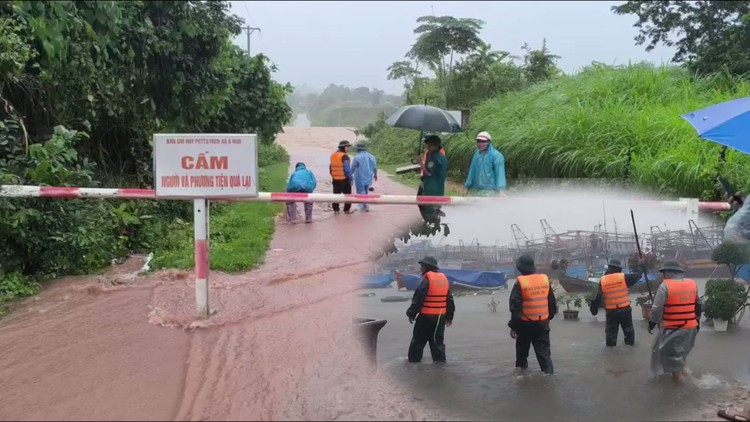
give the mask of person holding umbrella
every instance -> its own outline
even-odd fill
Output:
[[[476,136],[476,141],[477,149],[473,155],[468,175],[464,185],[467,191],[467,195],[476,196],[495,196],[504,192],[506,187],[506,179],[504,161],[504,156],[492,144],[492,139],[489,132],[483,131]]]
[[[417,196],[443,196],[445,192],[445,182],[447,174],[448,162],[446,157],[440,153],[441,145],[441,139],[436,135],[430,135],[425,140],[427,147],[427,158],[424,165],[425,171]],[[420,212],[424,220],[431,221],[435,220],[440,216],[444,216],[439,206],[419,205]]]
[[[352,182],[352,177],[350,165],[351,160],[348,154],[351,144],[348,140],[343,140],[339,143],[338,150],[331,155],[330,160],[329,171],[332,178],[333,194],[351,194]],[[344,203],[344,211],[347,215],[351,213],[351,203]],[[339,214],[339,203],[333,203],[332,206],[335,214]]]

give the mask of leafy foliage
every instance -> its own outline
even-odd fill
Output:
[[[678,48],[672,60],[678,63],[687,63],[691,69],[703,74],[717,72],[725,70],[731,74],[742,75],[750,71],[750,52],[746,49],[750,38],[750,27],[747,22],[750,17],[750,1],[699,1],[695,2],[675,1],[628,1],[621,5],[611,7],[615,13],[621,15],[629,14],[637,16],[638,21],[633,25],[640,30],[635,39],[637,45],[647,44],[646,51],[652,51],[659,43]],[[675,33],[679,36],[677,40],[671,39]]]
[[[257,133],[261,139],[260,163],[286,162],[288,155],[271,143],[292,114],[284,99],[292,89],[271,79],[275,69],[262,54],[251,58],[230,41],[240,31],[241,19],[229,13],[228,1],[89,2],[63,1],[17,1],[0,3],[0,183],[88,187],[93,186],[150,187],[152,183],[152,134],[159,132],[190,132]],[[89,272],[133,251],[161,247],[166,233],[190,217],[189,203],[176,201],[108,201],[45,199],[0,199],[0,269],[0,282],[8,281],[12,294],[24,295],[31,291],[18,286],[19,278],[31,289],[37,279]]]
[[[744,307],[749,295],[742,286],[733,280],[727,279],[715,279],[707,281],[705,291],[704,312],[707,318],[718,318],[727,321],[732,321],[737,313]]]
[[[718,264],[726,265],[731,274],[731,280],[734,280],[741,266],[750,263],[750,252],[744,244],[727,240],[720,244],[717,248],[713,250],[711,259]]]
[[[584,297],[576,295],[558,294],[555,298],[557,303],[561,305],[566,305],[566,310],[571,311],[571,304],[576,308],[581,308],[583,304]]]
[[[422,16],[417,19],[418,26],[413,32],[419,36],[405,57],[409,58],[425,64],[433,71],[438,78],[444,77],[453,68],[454,54],[465,54],[473,51],[483,43],[478,34],[485,23],[479,19],[465,18],[456,18],[452,16]],[[448,56],[448,62],[446,65],[446,56]]]
[[[556,66],[556,62],[561,56],[552,54],[547,48],[545,39],[540,50],[532,50],[526,43],[521,48],[528,52],[524,57],[523,74],[528,84],[532,84],[546,80],[558,75],[560,71]]]
[[[532,50],[526,44],[522,47],[526,52],[521,65],[516,63],[517,58],[505,51],[495,50],[477,36],[484,24],[481,20],[464,18],[425,16],[417,20],[421,25],[414,31],[420,35],[406,56],[411,60],[396,61],[388,69],[388,80],[404,80],[406,104],[428,104],[446,109],[470,109],[495,96],[518,91],[531,84],[542,81],[560,74],[554,63],[559,57],[549,52],[544,41],[541,50]],[[414,161],[420,148],[417,132],[390,127],[384,124],[385,115],[380,115],[378,120],[363,127],[361,131],[370,141],[371,150],[383,164],[394,164]],[[423,65],[434,72],[434,78],[423,75],[420,69]],[[450,138],[453,143],[460,137],[466,137],[467,142],[474,140],[469,133]],[[455,168],[451,164],[451,173],[458,174],[465,168]]]

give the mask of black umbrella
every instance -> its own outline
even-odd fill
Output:
[[[448,132],[452,133],[462,131],[460,124],[456,121],[454,117],[446,111],[436,107],[425,105],[412,105],[401,107],[389,116],[385,121],[386,124],[395,127],[419,130],[425,132]]]

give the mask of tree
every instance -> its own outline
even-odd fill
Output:
[[[466,18],[457,18],[450,16],[424,16],[417,19],[420,24],[413,32],[419,36],[412,46],[406,57],[425,63],[439,78],[443,78],[453,67],[454,55],[470,53],[483,44],[479,34],[485,22],[478,19]],[[449,59],[446,67],[446,55]]]
[[[406,100],[409,104],[409,92],[414,87],[415,79],[421,75],[415,66],[414,67],[410,61],[397,61],[387,68],[389,73],[387,77],[388,80],[403,80],[406,93]]]
[[[548,79],[560,73],[555,61],[561,57],[551,53],[546,46],[546,39],[544,39],[540,50],[531,50],[527,43],[523,45],[521,49],[527,52],[524,57],[523,74],[528,83],[535,83]]]
[[[470,108],[487,99],[500,94],[521,88],[521,75],[520,68],[511,61],[504,60],[512,57],[509,52],[492,50],[491,45],[483,43],[480,47],[456,65],[454,71],[449,77],[448,89],[446,94],[448,102],[452,105],[461,108]]]
[[[703,1],[690,2],[684,1],[628,1],[621,5],[612,7],[612,11],[619,15],[631,14],[638,16],[638,21],[633,25],[640,30],[635,39],[637,45],[647,44],[646,51],[650,51],[660,44],[678,48],[672,60],[677,63],[685,63],[693,70],[700,73],[709,73],[723,70],[735,74],[743,74],[750,71],[750,55],[747,48],[750,37],[750,27],[748,27],[748,15],[750,11],[750,1]]]

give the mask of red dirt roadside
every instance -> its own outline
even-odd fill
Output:
[[[369,255],[389,235],[420,217],[415,206],[373,205],[370,214],[335,215],[316,204],[313,224],[279,224],[264,265],[254,272],[232,275],[215,272],[210,275],[212,305],[219,313],[207,321],[197,321],[193,316],[194,287],[192,272],[165,271],[134,279],[127,276],[139,270],[140,263],[133,259],[103,277],[89,276],[61,280],[44,289],[41,294],[24,302],[15,312],[0,323],[0,418],[7,420],[214,419],[227,420],[431,420],[458,419],[441,411],[424,408],[409,392],[380,373],[369,374],[362,351],[352,337],[351,316],[356,314],[354,292],[358,276],[369,270]],[[277,140],[290,151],[292,165],[301,160],[317,174],[319,192],[329,192],[328,157],[342,138],[354,141],[354,134],[346,128],[288,128]],[[413,191],[382,176],[375,186],[377,194],[405,194]],[[404,338],[404,355],[409,339]]]

